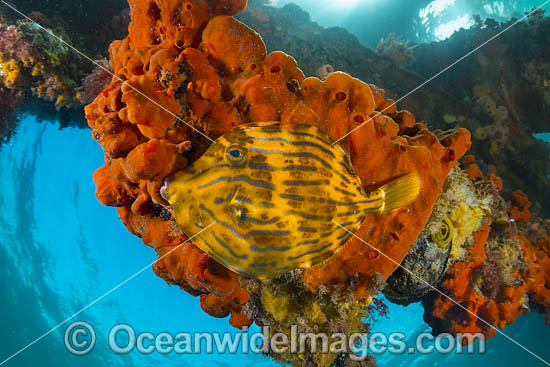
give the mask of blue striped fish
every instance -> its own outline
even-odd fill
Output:
[[[237,273],[261,279],[271,278],[300,267],[306,267],[322,262],[338,250],[362,224],[367,213],[383,213],[408,204],[417,198],[419,190],[419,179],[416,173],[403,176],[371,192],[366,193],[345,152],[326,134],[314,126],[297,124],[285,126],[268,123],[238,127],[218,138],[196,162],[166,180],[161,193],[173,207],[177,223],[189,237],[212,223],[217,223],[193,239],[197,246],[221,263]]]

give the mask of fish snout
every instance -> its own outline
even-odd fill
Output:
[[[161,196],[165,201],[169,202],[168,188],[169,182],[169,178],[165,179],[162,186],[159,191]]]

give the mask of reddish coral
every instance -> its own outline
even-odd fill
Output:
[[[175,123],[174,115],[180,110],[180,105],[174,98],[166,92],[164,86],[157,82],[152,81],[144,75],[135,75],[122,85],[122,96],[121,101],[127,105],[120,112],[121,119],[137,125],[142,135],[149,139],[158,138],[164,138],[168,129],[172,127]]]
[[[95,67],[89,75],[82,79],[82,86],[77,89],[81,92],[80,100],[85,103],[91,103],[96,97],[100,93],[111,83],[112,79],[112,67],[109,61],[105,59],[95,61],[99,64]]]
[[[536,305],[540,305],[547,314],[547,321],[546,323],[550,325],[548,321],[550,317],[550,236],[546,235],[533,245],[529,239],[522,233],[516,238],[522,242],[522,248],[525,254],[525,258],[528,262],[529,266],[526,270],[524,277],[527,292],[530,297],[530,301]]]
[[[496,176],[492,173],[486,178],[491,182],[494,183],[498,190],[502,190],[503,188],[503,182],[501,178]]]
[[[5,60],[12,58],[15,58],[19,60],[26,66],[27,66],[36,62],[36,58],[32,51],[32,45],[30,41],[24,38],[23,34],[20,31],[15,25],[10,25],[6,26],[0,23],[0,52]]]
[[[461,166],[468,175],[473,179],[480,178],[478,177],[483,177],[483,173],[481,171],[479,167],[475,162],[475,157],[472,155],[466,155],[461,161]]]
[[[326,267],[315,267],[304,274],[304,280],[312,291],[322,285],[329,288],[347,283],[352,276],[359,277],[359,284],[355,289],[354,294],[359,297],[366,295],[366,284],[369,275],[377,272],[386,278],[397,268],[426,223],[436,199],[441,194],[443,183],[449,171],[456,163],[456,157],[461,157],[469,147],[469,134],[464,130],[457,130],[445,135],[440,133],[439,138],[420,123],[404,131],[406,135],[398,136],[399,126],[390,117],[374,114],[373,123],[368,124],[352,134],[350,150],[353,164],[364,185],[368,188],[378,183],[407,172],[416,171],[421,175],[422,183],[419,199],[405,208],[383,215],[369,215],[357,235],[385,255],[381,255],[370,246],[355,238],[350,241]],[[339,127],[334,119],[333,130]]]
[[[207,0],[160,0],[156,1],[146,0],[129,0],[132,13],[132,21],[129,27],[130,38],[133,48],[146,47],[168,41],[173,45],[181,48],[186,47],[195,47],[200,43],[202,30],[209,20],[217,15],[233,15],[244,9],[246,5],[246,0],[227,0],[223,1]]]
[[[248,294],[240,287],[236,275],[213,260],[193,244],[186,244],[177,247],[167,246],[157,249],[160,258],[153,267],[156,274],[169,282],[180,286],[192,294],[200,295],[200,304],[204,311],[215,317],[225,317],[231,314],[230,323],[237,328],[251,323],[242,313],[242,305],[248,301]]]
[[[511,206],[509,214],[511,218],[517,221],[522,222],[526,222],[531,219],[532,215],[529,211],[531,204],[528,199],[526,194],[525,194],[519,190],[517,190],[511,193]]]
[[[467,248],[467,253],[462,261],[457,262],[451,266],[440,286],[442,292],[452,298],[450,299],[440,294],[434,294],[423,301],[425,312],[424,318],[437,332],[466,333],[483,333],[488,339],[496,334],[495,327],[502,329],[507,325],[515,321],[517,317],[528,310],[530,305],[550,316],[550,237],[539,219],[531,223],[532,214],[528,210],[530,204],[525,194],[520,191],[515,191],[509,195],[512,199],[512,204],[508,210],[508,216],[520,223],[519,227],[512,221],[507,224],[499,223],[492,228],[492,223],[486,222],[474,235],[475,245]],[[515,252],[519,254],[517,259],[510,258],[510,254]],[[488,180],[502,184],[494,176]],[[486,245],[488,240],[494,241],[492,246]],[[473,160],[465,159],[466,163],[472,165]],[[500,243],[496,248],[494,243]]]
[[[483,173],[476,162],[476,159],[474,155],[466,155],[461,161],[461,166],[468,175],[473,179],[483,178]],[[503,190],[503,182],[501,178],[496,176],[492,173],[485,178],[490,182],[491,182],[495,185],[498,190]]]
[[[131,204],[133,197],[132,188],[124,182],[119,180],[113,176],[113,166],[106,165],[95,171],[93,178],[97,188],[96,193],[96,197],[103,205],[110,206],[125,206]]]
[[[259,35],[250,28],[240,26],[238,21],[229,16],[220,16],[213,19],[209,22],[202,35],[202,40],[201,49],[205,52],[210,55],[215,62],[215,66],[222,67],[232,74],[236,74],[243,71],[250,64],[256,62],[261,61],[265,58],[266,48]],[[231,33],[227,32],[230,28]]]
[[[313,267],[304,273],[303,280],[307,289],[314,291],[322,286],[328,290],[345,289],[358,298],[368,296],[367,284],[375,272],[387,278],[407,253],[427,221],[449,171],[470,146],[470,134],[464,129],[431,132],[408,111],[397,111],[394,101],[384,98],[384,91],[339,72],[331,74],[324,81],[305,77],[293,58],[279,51],[266,56],[265,47],[259,35],[231,17],[245,6],[245,1],[185,0],[130,0],[132,19],[127,40],[113,42],[109,52],[116,77],[86,109],[86,115],[94,137],[105,149],[106,163],[94,176],[99,200],[106,205],[118,206],[120,217],[129,230],[158,252],[159,258],[154,267],[156,273],[168,282],[179,286],[194,295],[201,295],[201,307],[212,316],[221,317],[231,314],[230,322],[236,326],[249,325],[251,321],[242,313],[242,305],[249,300],[236,275],[217,263],[190,243],[182,244],[186,239],[170,216],[170,208],[158,194],[163,179],[199,157],[208,144],[203,135],[214,139],[240,124],[257,121],[279,121],[283,124],[303,123],[316,125],[335,139],[347,136],[339,142],[349,152],[353,164],[365,187],[372,188],[405,173],[418,172],[423,182],[418,200],[404,208],[382,215],[368,217],[358,235],[389,256],[391,261],[360,241],[352,240],[323,267]],[[347,287],[352,276],[356,287]]]
[[[472,178],[476,178],[484,176],[477,164],[471,164],[466,167],[465,172]]]
[[[447,272],[445,279],[440,286],[444,293],[452,298],[456,303],[441,294],[436,294],[431,298],[425,299],[423,303],[426,309],[425,320],[434,327],[452,332],[467,332],[474,333],[482,332],[490,338],[496,332],[477,318],[479,316],[492,325],[497,319],[494,314],[494,308],[490,308],[492,304],[490,300],[485,299],[481,293],[475,291],[471,285],[475,270],[483,264],[487,258],[484,247],[490,232],[490,226],[485,223],[474,235],[475,245],[468,248],[467,258],[471,261],[456,262]],[[489,315],[487,311],[493,311],[493,315]],[[484,308],[482,313],[480,308]]]

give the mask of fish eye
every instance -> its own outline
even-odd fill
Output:
[[[240,158],[242,154],[242,152],[236,149],[232,150],[228,153],[233,157],[236,158]]]
[[[445,248],[451,243],[453,235],[453,231],[454,229],[451,221],[446,217],[444,217],[443,222],[440,227],[438,232],[432,235],[432,241],[439,245],[440,247]]]
[[[241,163],[245,160],[246,154],[246,150],[240,146],[234,145],[229,147],[226,150],[226,156],[230,163],[234,164],[236,165]]]

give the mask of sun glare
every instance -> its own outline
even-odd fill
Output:
[[[349,8],[355,6],[358,2],[358,0],[339,0],[338,3],[340,5],[343,7]]]
[[[470,14],[466,14],[462,16],[454,19],[454,20],[439,26],[435,29],[435,37],[439,40],[443,40],[449,37],[456,31],[462,28],[468,29],[474,22]]]

